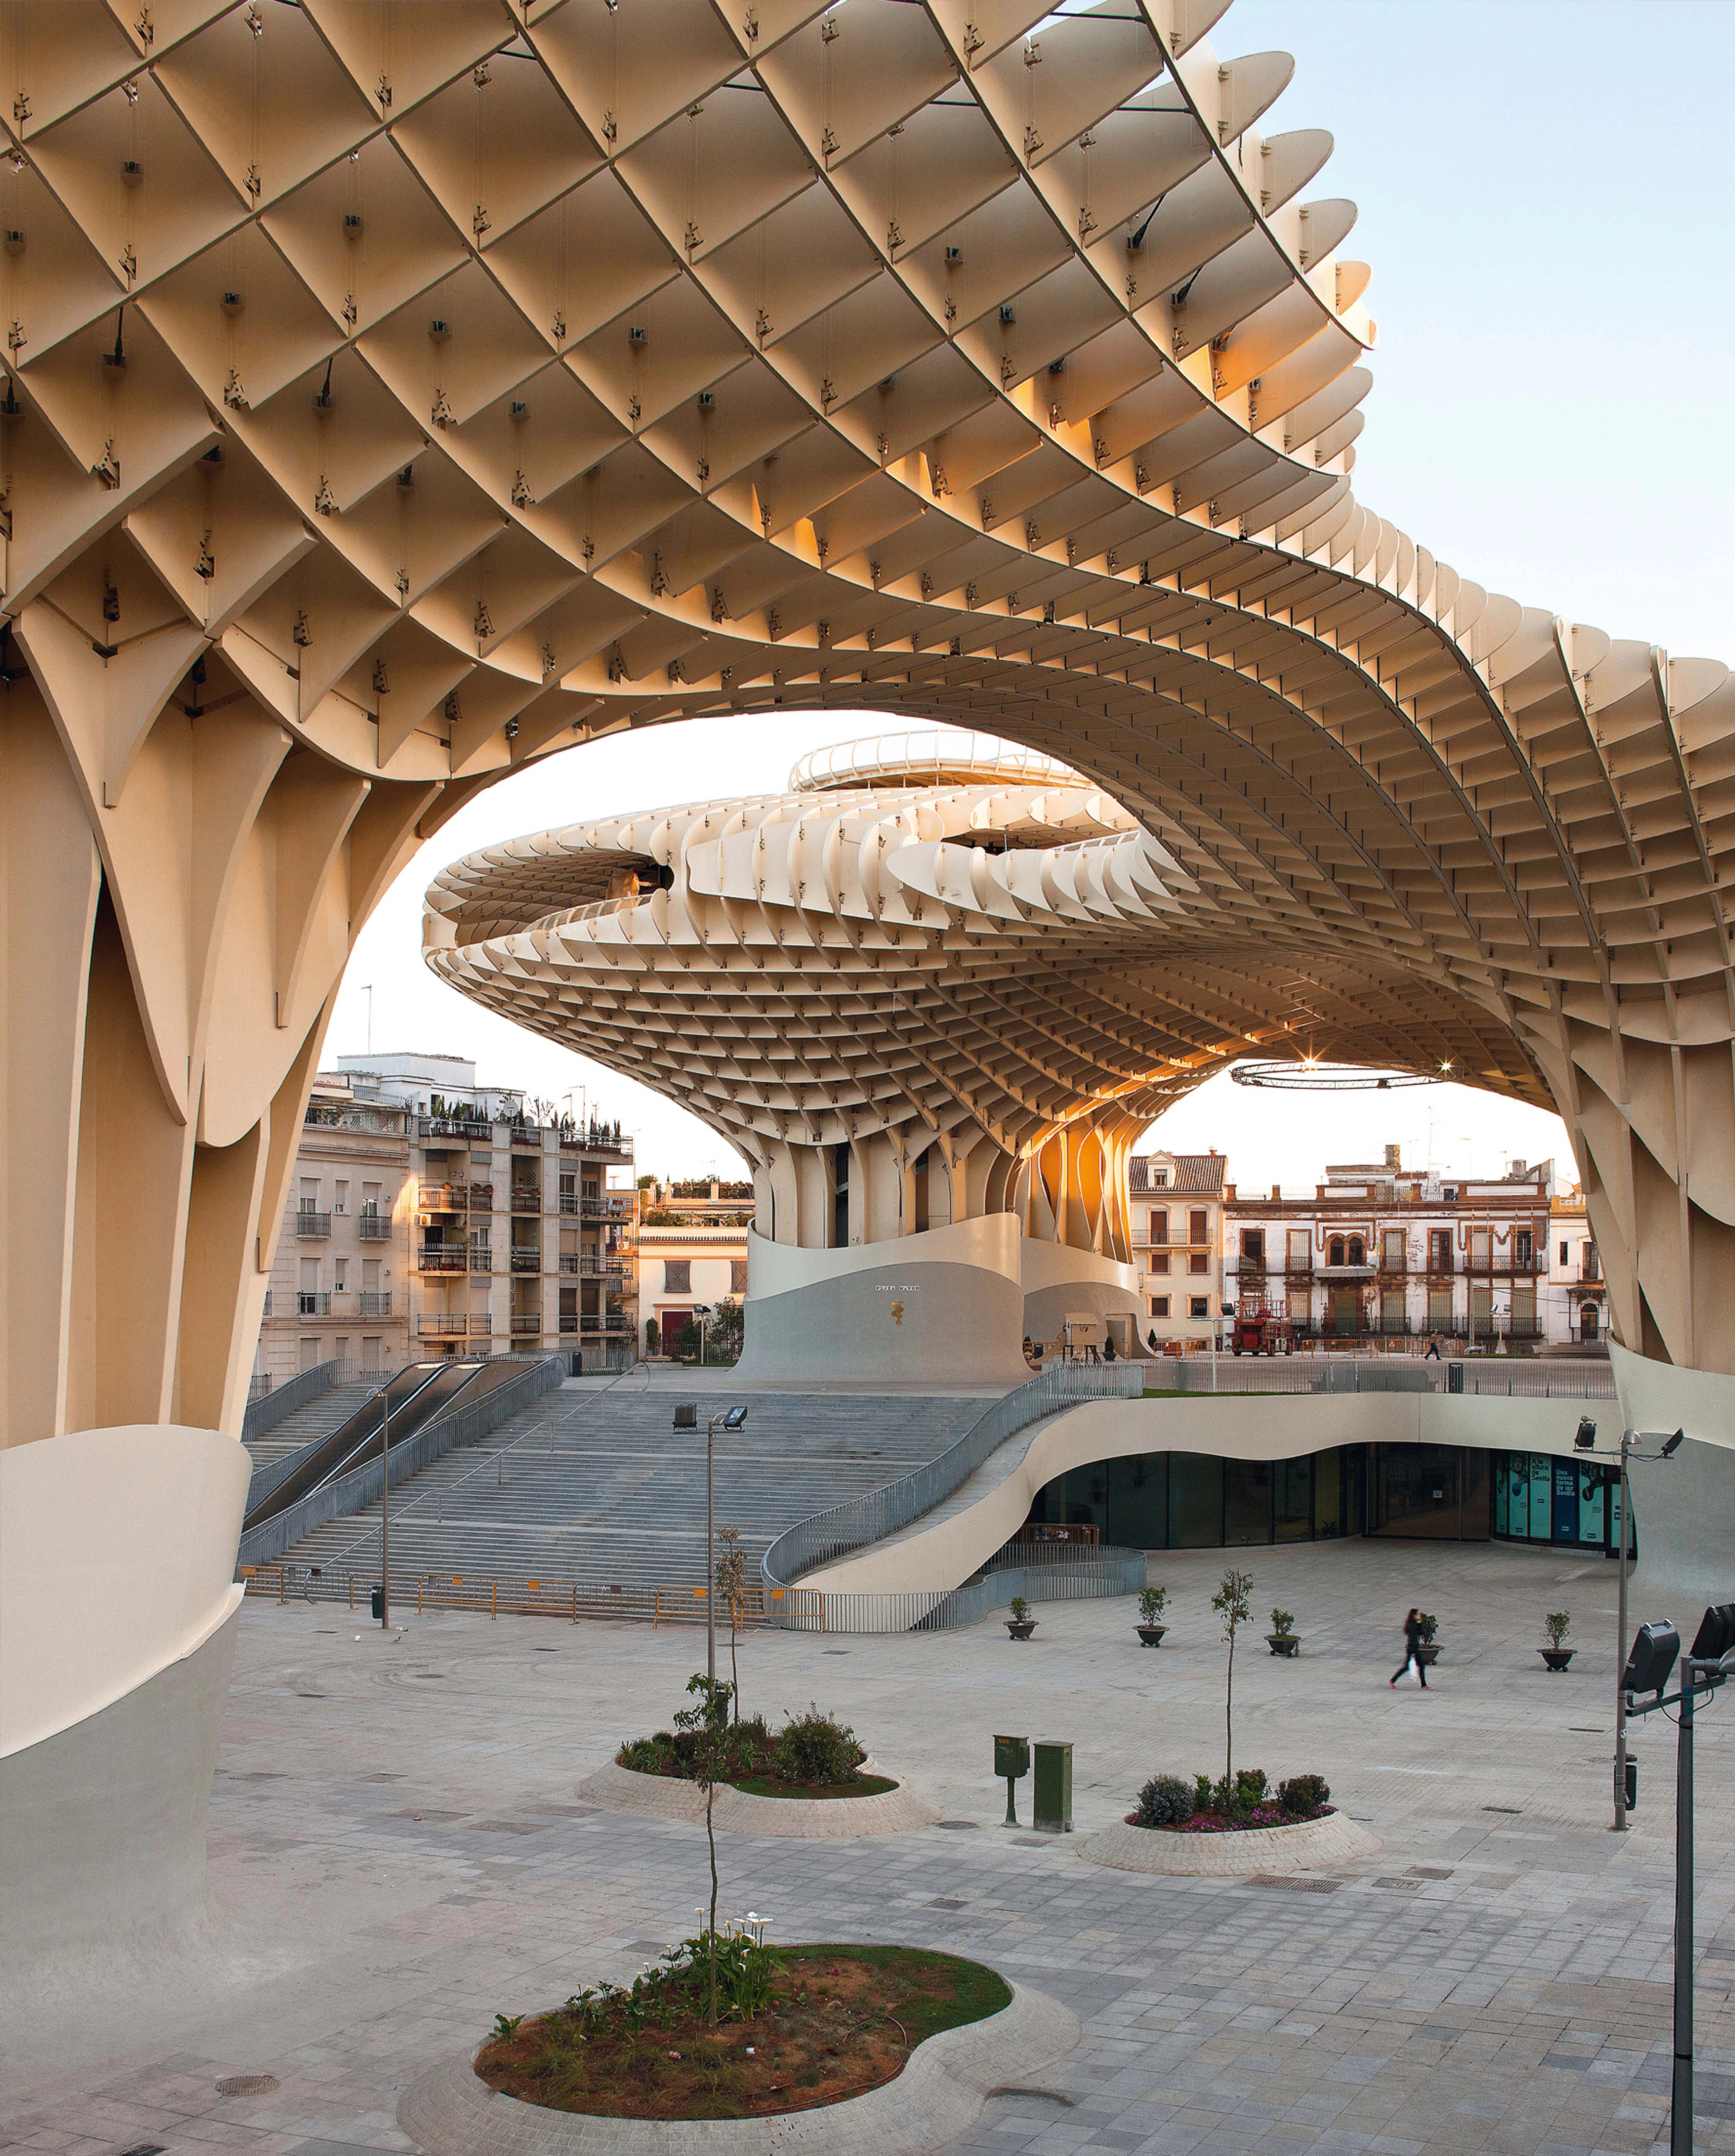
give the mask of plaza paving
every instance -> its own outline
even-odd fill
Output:
[[[1233,1553],[1255,1576],[1255,1635],[1274,1602],[1295,1611],[1302,1656],[1280,1662],[1253,1636],[1237,1656],[1236,1757],[1278,1775],[1317,1767],[1384,1846],[1364,1863],[1282,1886],[1126,1875],[1080,1861],[1074,1840],[1004,1832],[990,1740],[996,1729],[1075,1740],[1079,1833],[1118,1817],[1148,1772],[1222,1766],[1224,1652],[1208,1603],[1226,1553],[1165,1553],[1152,1568],[1173,1590],[1165,1646],[1140,1650],[1127,1601],[1044,1605],[1029,1647],[1011,1644],[997,1621],[964,1633],[860,1640],[757,1634],[741,1645],[745,1701],[773,1714],[816,1700],[850,1718],[877,1758],[961,1824],[849,1843],[722,1839],[725,1906],[772,1912],[773,1938],[900,1939],[975,1955],[1074,2007],[1086,2041],[1032,2092],[994,2097],[963,2148],[983,2152],[1155,2151],[1168,2156],[1642,2151],[1667,2130],[1674,1730],[1640,1725],[1641,1804],[1631,1835],[1608,1832],[1614,1573],[1603,1560],[1509,1548],[1360,1543]],[[195,1951],[119,1972],[112,1992],[53,2002],[5,2036],[0,2146],[109,2156],[146,2147],[303,2156],[408,2148],[393,2117],[405,2082],[479,2041],[495,2010],[534,2009],[600,1975],[623,1976],[694,1923],[706,1877],[702,1831],[595,1810],[574,1792],[624,1735],[665,1724],[703,1650],[702,1631],[451,1615],[388,1636],[330,1609],[246,1607],[211,1820],[214,1917]],[[1699,2146],[1735,2151],[1735,1717],[1719,1703],[1700,1723]],[[1386,1686],[1410,1600],[1438,1612],[1445,1650],[1430,1695]],[[1580,1652],[1567,1677],[1549,1677],[1536,1652],[1543,1610],[1565,1606]],[[230,2076],[268,2076],[274,2087],[219,2095]]]

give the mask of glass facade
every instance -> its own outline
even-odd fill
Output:
[[[1619,1524],[1596,1472],[1571,1460],[1430,1444],[1345,1445],[1277,1462],[1241,1460],[1186,1452],[1153,1453],[1093,1463],[1054,1479],[1038,1493],[1029,1516],[1032,1523],[1093,1525],[1105,1543],[1142,1549],[1233,1548],[1367,1535],[1397,1538],[1482,1541],[1491,1536],[1604,1548]]]
[[[1493,1485],[1493,1533],[1496,1537],[1614,1553],[1619,1548],[1619,1481],[1604,1486],[1603,1470],[1594,1463],[1539,1453],[1507,1451],[1490,1454]],[[1635,1530],[1629,1546],[1635,1553],[1638,1538]]]

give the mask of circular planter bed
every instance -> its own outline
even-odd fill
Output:
[[[485,2045],[475,2058],[448,2062],[411,2085],[398,2104],[398,2124],[427,2156],[684,2156],[706,2150],[747,2156],[795,2148],[838,2156],[914,2156],[969,2131],[991,2091],[1039,2073],[1076,2047],[1082,2033],[1075,2016],[1056,2003],[956,1957],[895,1947],[824,1946],[781,1949],[773,2005],[752,2018],[711,2025],[694,2016],[703,1994],[666,2028],[654,2014],[634,2044],[611,2043],[595,2026],[583,2046],[547,2043],[551,2025],[570,2017],[558,2012]]]
[[[1076,1853],[1086,1861],[1125,1871],[1198,1876],[1302,1871],[1358,1860],[1378,1851],[1380,1840],[1340,1811],[1332,1810],[1318,1818],[1291,1825],[1217,1832],[1186,1831],[1118,1823],[1076,1842]]]
[[[935,1808],[894,1780],[866,1774],[855,1782],[827,1785],[822,1795],[785,1786],[774,1796],[749,1787],[720,1784],[715,1794],[712,1825],[721,1830],[775,1836],[844,1837],[899,1832],[927,1826],[940,1817]],[[636,1772],[612,1761],[578,1784],[579,1794],[605,1809],[703,1826],[706,1794],[699,1784],[674,1777]]]

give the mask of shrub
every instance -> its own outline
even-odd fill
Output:
[[[1272,1630],[1274,1636],[1286,1637],[1292,1635],[1294,1621],[1293,1614],[1274,1606],[1271,1614]]]
[[[1546,1614],[1544,1620],[1544,1626],[1552,1649],[1559,1650],[1569,1634],[1569,1612],[1563,1611]]]
[[[1141,1620],[1147,1624],[1155,1623],[1161,1616],[1168,1600],[1167,1590],[1161,1587],[1147,1587],[1140,1591],[1138,1601]]]
[[[774,1749],[774,1769],[781,1779],[797,1784],[821,1785],[844,1782],[854,1775],[866,1755],[851,1728],[824,1714],[812,1703],[805,1714],[792,1717],[778,1737]]]
[[[1164,1827],[1182,1825],[1193,1817],[1196,1808],[1194,1794],[1180,1777],[1159,1774],[1142,1787],[1136,1800],[1135,1821],[1140,1827]]]
[[[1419,1639],[1423,1645],[1432,1645],[1435,1641],[1438,1627],[1438,1617],[1419,1610],[1416,1611]]]
[[[1009,1604],[1012,1620],[1016,1622],[1024,1622],[1029,1613],[1029,1602],[1022,1596],[1014,1596]]]
[[[661,1773],[674,1757],[675,1741],[671,1732],[663,1732],[652,1737],[629,1740],[623,1743],[616,1755],[617,1763],[628,1769],[644,1773]]]
[[[1195,1774],[1194,1787],[1194,1804],[1196,1810],[1204,1811],[1215,1810],[1217,1804],[1218,1786],[1209,1774],[1200,1772]]]
[[[1317,1816],[1327,1806],[1332,1793],[1324,1777],[1317,1774],[1305,1774],[1287,1779],[1280,1784],[1277,1793],[1278,1804],[1286,1815],[1299,1820]]]
[[[1263,1770],[1255,1768],[1236,1770],[1231,1799],[1232,1808],[1237,1810],[1250,1810],[1264,1800],[1269,1786],[1267,1776]]]

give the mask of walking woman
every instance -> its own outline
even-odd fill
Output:
[[[1419,1611],[1414,1608],[1410,1608],[1404,1625],[1406,1642],[1405,1658],[1389,1681],[1391,1688],[1413,1667],[1422,1688],[1427,1689],[1426,1668],[1420,1657],[1421,1626]]]

